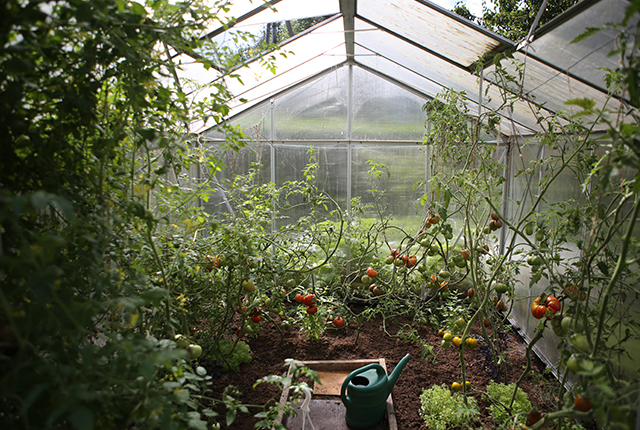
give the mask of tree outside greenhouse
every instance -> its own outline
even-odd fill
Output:
[[[6,429],[219,428],[283,428],[309,387],[318,388],[319,373],[292,358],[273,371],[260,365],[256,350],[280,356],[283,345],[295,336],[303,346],[320,349],[306,354],[337,360],[360,352],[358,345],[370,332],[399,347],[420,351],[400,379],[446,364],[455,374],[445,386],[414,377],[420,386],[409,407],[417,412],[418,422],[402,421],[405,404],[399,399],[400,428],[636,429],[640,382],[636,363],[640,342],[638,319],[640,174],[638,1],[624,4],[623,21],[585,30],[573,41],[587,43],[605,33],[616,35],[613,53],[620,67],[604,70],[605,100],[577,97],[563,100],[566,110],[555,110],[536,100],[523,84],[533,68],[505,47],[475,59],[468,74],[481,83],[477,104],[463,91],[445,87],[430,95],[385,76],[381,54],[369,55],[362,41],[375,30],[364,3],[342,2],[339,13],[296,23],[294,42],[316,33],[344,18],[344,62],[327,68],[319,77],[291,82],[292,89],[254,101],[249,90],[233,93],[254,63],[271,76],[281,72],[278,61],[305,56],[280,39],[283,45],[253,43],[249,32],[226,33],[236,25],[227,2],[104,1],[6,2],[2,19],[0,191],[0,424]],[[488,31],[419,1],[398,2],[432,10],[483,35]],[[183,77],[185,68],[215,77],[208,86]],[[240,51],[215,39],[224,32],[251,46]],[[504,340],[519,338],[523,367],[515,367],[514,347]],[[380,70],[350,61],[349,56],[380,60]],[[532,381],[545,386],[548,402],[533,396]],[[552,375],[538,376],[534,361],[543,359]],[[247,56],[257,45],[266,52],[254,61]],[[536,120],[529,127],[517,116],[524,111]],[[249,401],[239,385],[261,393]],[[269,9],[254,5],[244,20]],[[384,357],[386,350],[372,348],[363,354]],[[531,131],[521,140],[509,128]],[[492,34],[504,47],[516,45]]]

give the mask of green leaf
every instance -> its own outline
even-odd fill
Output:
[[[131,12],[135,14],[140,16],[144,16],[146,15],[146,11],[143,5],[140,4],[135,2],[131,2],[130,4],[130,8]]]
[[[595,106],[596,104],[594,100],[587,98],[575,98],[577,99],[572,99],[565,101],[565,104],[570,105],[576,105],[581,107],[585,110],[592,110]]]
[[[141,298],[150,303],[158,304],[161,300],[168,296],[169,291],[163,288],[153,288],[145,291],[141,294]]]
[[[228,409],[226,416],[226,420],[227,426],[231,426],[231,425],[235,420],[237,412],[236,409],[230,409],[229,411]]]
[[[597,27],[587,27],[585,31],[573,39],[571,43],[576,43],[580,41],[585,39],[590,36],[597,33],[597,32],[601,31],[601,28]]]

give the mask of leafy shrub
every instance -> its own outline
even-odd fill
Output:
[[[224,371],[227,371],[231,369],[238,371],[241,364],[250,362],[252,358],[249,345],[247,343],[240,341],[236,342],[228,339],[222,339],[219,343],[219,350],[212,353],[212,357],[222,362]]]
[[[465,406],[463,394],[458,394],[452,395],[449,389],[444,384],[440,386],[435,385],[428,389],[424,389],[420,397],[421,406],[419,412],[430,430],[444,430],[451,429],[455,427],[470,428],[472,423],[476,420],[479,410],[475,399],[469,397]]]
[[[526,393],[518,388],[510,414],[506,407],[510,404],[513,393],[516,387],[514,383],[507,385],[491,381],[487,388],[487,392],[491,399],[492,403],[488,408],[496,425],[501,425],[505,423],[510,416],[518,414],[524,414],[518,418],[523,424],[528,413],[533,408]]]

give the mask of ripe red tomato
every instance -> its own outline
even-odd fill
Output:
[[[261,316],[258,314],[254,314],[256,315],[251,316],[251,321],[255,323],[259,323],[261,320]]]
[[[317,307],[314,305],[310,305],[312,306],[307,307],[307,313],[310,314],[315,314],[317,311]]]
[[[469,249],[464,249],[466,250],[461,251],[460,254],[463,258],[463,259],[468,260],[470,258],[471,254]]]
[[[440,220],[440,216],[437,214],[432,214],[427,220],[429,224],[437,224]]]
[[[340,327],[344,324],[344,321],[342,317],[335,317],[333,320],[334,325],[339,328]]]
[[[587,412],[591,409],[593,405],[589,399],[579,394],[576,394],[574,398],[574,405],[577,410],[583,412]]]
[[[370,267],[366,270],[366,274],[372,279],[377,277],[377,271],[374,269]]]
[[[474,297],[475,294],[475,290],[472,288],[468,290],[468,296],[470,299]]]
[[[531,308],[531,312],[534,317],[534,318],[539,319],[543,318],[545,316],[547,308],[545,306],[541,305],[536,305],[538,306],[532,306]]]
[[[308,294],[308,295],[304,297],[303,301],[304,305],[308,306],[308,307],[313,305],[316,302],[314,294]]]
[[[399,253],[399,251],[395,249],[391,249],[390,254],[391,256],[395,258],[398,257]]]
[[[302,303],[304,298],[301,294],[296,294],[295,299],[296,302],[298,303]]]
[[[407,261],[406,259],[405,264],[407,268],[411,268],[415,266],[417,263],[417,257],[414,255],[410,255],[412,256],[408,256]]]

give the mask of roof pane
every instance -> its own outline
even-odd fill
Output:
[[[225,81],[231,93],[236,97],[228,102],[231,109],[230,116],[235,115],[267,98],[284,90],[340,63],[346,61],[346,52],[344,44],[342,17],[318,27],[313,31],[284,45],[282,49],[287,53],[285,57],[275,53],[276,75],[264,67],[260,61],[254,61],[233,73],[241,79],[226,77]],[[199,122],[192,131],[201,130],[205,125]],[[208,95],[208,91],[203,91],[197,96],[197,100]],[[240,99],[246,99],[245,103]]]
[[[589,27],[600,27],[608,23],[617,23],[622,21],[627,2],[623,0],[602,0],[563,24],[533,41],[529,50],[535,56],[553,64],[562,70],[567,70],[572,74],[595,84],[605,89],[604,77],[606,73],[602,68],[616,69],[618,65],[616,57],[607,57],[614,48],[614,42],[617,32],[609,29],[603,30],[576,43],[571,42]],[[630,23],[634,26],[637,22],[637,18]]]
[[[276,98],[274,111],[275,119],[275,139],[280,140],[321,139],[347,139],[348,87],[348,68],[343,67],[305,85]]]
[[[239,31],[248,32],[256,36],[264,32],[265,25],[268,23],[281,22],[298,19],[332,15],[340,13],[339,0],[324,0],[320,2],[314,1],[314,2],[295,0],[281,0],[271,8],[267,8],[234,25],[231,29],[218,34],[213,40],[220,45],[233,45],[234,42],[231,34]],[[229,15],[237,18],[246,13],[262,5],[263,1],[254,1],[252,9],[240,8],[236,14],[235,9],[235,2],[231,7]],[[219,23],[215,22],[211,27],[207,29],[207,33],[221,30]]]
[[[238,23],[235,27],[239,28],[250,25],[270,23],[305,18],[332,15],[340,13],[339,0],[308,1],[292,0],[282,0],[275,4],[273,9],[266,9],[242,22]]]
[[[467,67],[474,63],[485,53],[492,50],[501,45],[501,40],[498,36],[490,37],[487,30],[482,30],[462,18],[456,19],[449,16],[428,3],[414,0],[358,0],[357,14],[371,22],[406,38],[410,39],[423,46],[451,59],[461,65]]]
[[[425,131],[424,123],[427,115],[421,110],[426,100],[410,92],[402,90],[396,85],[358,67],[353,67],[353,104],[354,114],[352,130],[352,139],[357,140],[409,140],[422,141]]]
[[[396,37],[386,32],[378,30],[370,30],[370,26],[356,18],[355,25],[355,43],[406,68],[422,75],[442,86],[448,87],[458,91],[465,91],[469,94],[478,93],[477,78],[466,70],[446,61]],[[363,60],[356,56],[357,61]]]
[[[543,105],[545,109],[555,113],[562,111],[571,114],[575,114],[581,111],[579,107],[565,104],[568,99],[585,98],[593,99],[596,103],[596,108],[601,109],[607,104],[610,109],[615,109],[619,106],[619,102],[607,99],[607,94],[600,91],[576,79],[570,77],[530,57],[525,57],[523,53],[518,52],[514,54],[514,59],[524,65],[523,93],[538,105]],[[517,76],[516,65],[513,61],[503,61],[503,67],[513,76]],[[485,76],[489,76],[485,70]]]

